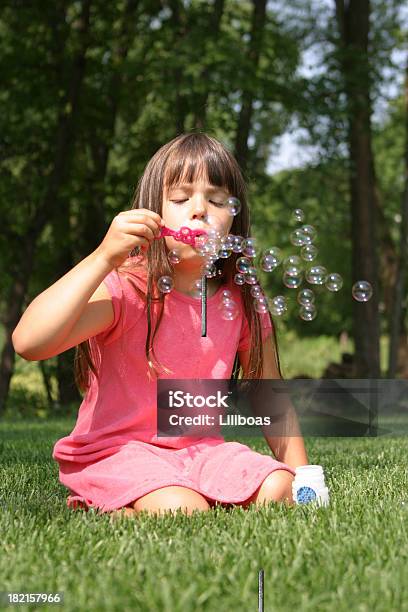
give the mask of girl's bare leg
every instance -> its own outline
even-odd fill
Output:
[[[245,508],[254,503],[258,506],[273,502],[282,502],[289,506],[294,505],[294,502],[292,494],[292,484],[294,477],[289,471],[282,469],[278,469],[268,475],[251,497],[240,504],[238,504]]]
[[[204,511],[208,511],[210,506],[205,497],[193,490],[182,486],[167,486],[151,492],[139,498],[133,503],[133,507],[136,512],[146,510],[150,514],[161,514],[165,512],[177,510],[179,507],[184,512],[189,515],[195,510]]]

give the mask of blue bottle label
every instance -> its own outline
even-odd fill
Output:
[[[316,499],[317,497],[316,492],[312,488],[307,486],[303,486],[297,491],[296,500],[298,504],[303,504],[308,503]]]

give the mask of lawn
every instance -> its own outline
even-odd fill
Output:
[[[324,466],[331,497],[330,507],[271,505],[264,509],[217,509],[190,517],[184,515],[160,517],[138,515],[136,519],[124,519],[114,522],[94,511],[71,510],[66,507],[66,489],[58,482],[58,466],[51,458],[52,447],[57,439],[70,432],[74,424],[72,419],[0,423],[0,500],[2,511],[0,518],[2,554],[0,558],[1,591],[64,593],[64,608],[68,610],[151,611],[167,612],[257,610],[258,571],[263,567],[265,575],[265,611],[316,610],[337,611],[408,610],[408,482],[406,465],[407,445],[405,438],[307,438],[306,443],[310,461]],[[269,453],[263,439],[240,439],[262,453]],[[56,609],[49,605],[41,609]]]

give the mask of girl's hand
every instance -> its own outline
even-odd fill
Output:
[[[158,213],[147,209],[134,209],[120,212],[113,220],[103,240],[96,250],[108,263],[112,268],[120,266],[135,247],[140,247],[147,250],[155,237],[159,235],[164,222]]]

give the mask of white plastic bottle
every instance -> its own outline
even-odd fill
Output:
[[[303,504],[316,501],[318,505],[322,505],[327,506],[329,503],[329,495],[328,488],[325,484],[325,480],[322,466],[318,465],[306,465],[295,468],[295,477],[292,483],[292,491],[294,502],[297,504]]]

